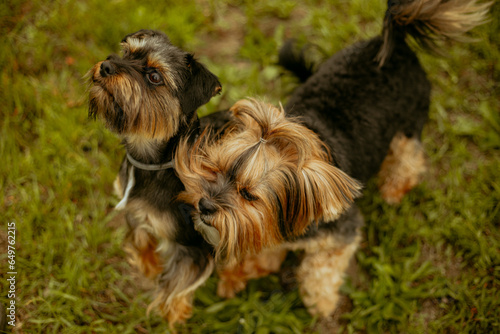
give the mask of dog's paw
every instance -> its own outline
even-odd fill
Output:
[[[219,273],[220,279],[218,283],[217,290],[217,295],[222,298],[226,298],[227,299],[235,297],[236,294],[242,291],[246,288],[247,280],[244,276],[238,275],[233,272],[226,271],[222,273]]]

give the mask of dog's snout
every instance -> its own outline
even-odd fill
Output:
[[[101,62],[100,70],[100,74],[103,78],[104,77],[110,76],[115,74],[116,70],[115,71],[115,66],[108,60]]]
[[[203,198],[199,201],[198,205],[199,211],[204,215],[210,215],[216,212],[218,210],[217,209],[214,203],[211,201],[205,198]]]

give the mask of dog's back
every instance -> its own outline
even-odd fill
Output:
[[[392,61],[380,69],[374,60],[382,44],[382,39],[378,37],[366,42],[361,42],[339,52],[322,64],[318,71],[296,90],[286,105],[286,109],[289,114],[298,116],[324,140],[331,149],[335,163],[352,176],[364,182],[377,172],[388,150],[390,143],[396,132],[403,131],[409,136],[418,135],[426,119],[429,105],[430,85],[416,57],[406,44],[398,44],[392,55]]]
[[[437,41],[443,39],[462,39],[463,33],[484,22],[485,15],[489,4],[479,5],[474,1],[466,0],[453,0],[445,2],[438,0],[415,0],[401,5],[389,3],[389,7],[386,13],[382,35],[368,41],[360,42],[340,51],[322,64],[316,73],[307,78],[303,75],[298,77],[306,82],[294,91],[285,108],[289,114],[300,116],[309,127],[319,134],[332,150],[333,159],[347,173],[364,182],[377,172],[389,149],[391,141],[398,132],[409,138],[419,138],[428,115],[430,92],[430,84],[415,54],[407,44],[407,36],[411,35],[419,44],[429,49],[434,49]],[[287,60],[283,65],[294,72],[298,69],[310,69],[303,55],[295,53],[289,44],[280,52],[280,61]]]

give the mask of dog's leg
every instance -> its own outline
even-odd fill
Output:
[[[135,267],[146,277],[153,280],[157,275],[161,273],[163,269],[159,255],[157,252],[158,243],[151,232],[151,227],[146,223],[136,224],[132,221],[136,220],[128,214],[126,220],[131,230],[130,231],[125,246],[125,250],[129,256],[128,259],[131,265]]]
[[[403,196],[419,183],[422,175],[426,171],[425,162],[425,156],[423,151],[421,142],[416,138],[409,138],[399,132],[393,139],[390,145],[390,150],[383,163],[380,171],[378,175],[378,185],[383,198],[388,204],[399,204]]]
[[[297,277],[299,282],[299,289],[304,303],[312,315],[317,315],[325,317],[333,313],[337,305],[339,298],[339,289],[344,281],[344,276],[351,259],[358,247],[361,239],[359,233],[351,243],[345,244],[335,242],[335,240],[330,238],[324,238],[314,243],[316,247],[307,247],[305,250],[305,256],[301,263],[297,273]]]
[[[221,269],[218,273],[220,279],[218,283],[217,293],[220,297],[227,298],[233,298],[236,294],[244,289],[248,280],[263,277],[275,272],[278,272],[286,256],[287,251],[281,248],[263,250],[260,254],[248,256],[239,263],[233,267]]]
[[[169,223],[169,215],[165,212],[155,214],[154,210],[141,201],[136,201],[129,204],[131,212],[126,217],[130,230],[125,247],[129,257],[129,262],[135,267],[146,277],[155,283],[157,288],[154,294],[154,299],[148,308],[148,312],[153,309],[157,309],[162,317],[172,326],[176,323],[183,322],[191,316],[192,306],[195,290],[205,282],[214,270],[214,262],[210,252],[206,249],[181,245],[172,238],[174,231]]]
[[[199,248],[184,246],[175,243],[165,242],[159,245],[158,251],[162,260],[163,271],[157,278],[157,290],[154,294],[155,298],[148,308],[148,312],[155,308],[159,310],[160,315],[166,319],[171,326],[176,323],[183,322],[191,316],[192,306],[195,290],[203,285],[212,273],[215,266],[213,259],[209,253]]]
[[[157,210],[144,201],[136,199],[128,200],[125,217],[129,230],[125,243],[125,249],[129,255],[128,259],[132,266],[138,268],[143,275],[150,279],[154,279],[165,270],[165,262],[168,257],[165,257],[165,249],[169,250],[178,243],[175,240],[175,217],[168,211]]]

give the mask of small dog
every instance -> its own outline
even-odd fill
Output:
[[[331,163],[329,150],[316,134],[294,118],[286,117],[283,109],[253,100],[243,100],[236,103],[231,109],[234,119],[220,140],[212,143],[209,135],[203,134],[195,144],[181,143],[175,157],[176,168],[186,189],[178,198],[195,206],[196,210],[193,217],[196,229],[215,247],[216,261],[219,265],[219,277],[218,295],[225,297],[231,297],[244,288],[247,280],[259,277],[278,270],[288,250],[305,250],[306,254],[298,274],[304,289],[303,299],[306,304],[317,308],[321,312],[337,301],[336,291],[343,282],[342,276],[360,241],[359,229],[364,222],[353,200],[360,195],[360,184]],[[329,298],[318,298],[326,291]],[[244,257],[244,262],[237,263]]]
[[[278,269],[286,251],[302,249],[305,253],[297,274],[304,303],[313,315],[329,316],[335,309],[344,273],[361,240],[360,231],[363,219],[353,201],[360,193],[360,181],[364,183],[379,172],[382,195],[388,202],[395,203],[416,184],[425,168],[424,156],[419,137],[429,114],[430,84],[416,56],[407,43],[408,34],[422,45],[432,48],[438,39],[457,38],[470,29],[484,22],[489,4],[479,4],[472,0],[415,0],[411,1],[389,1],[382,36],[358,43],[332,56],[293,93],[284,110],[253,100],[241,100],[232,107],[233,123],[219,140],[211,140],[207,133],[192,146],[184,140],[176,154],[176,169],[186,189],[179,197],[196,208],[193,214],[195,227],[215,248],[220,278],[218,294],[229,298],[244,288],[248,279],[263,276]],[[308,66],[287,45],[280,54],[280,61],[296,72]]]
[[[115,208],[125,210],[125,218],[130,229],[126,247],[131,263],[137,267],[143,275],[156,283],[155,299],[148,310],[155,306],[171,325],[189,318],[194,291],[213,273],[214,264],[211,247],[194,229],[193,224],[183,206],[174,200],[184,188],[174,170],[172,161],[176,147],[181,140],[192,142],[199,133],[200,123],[195,110],[221,91],[221,85],[216,76],[209,71],[190,54],[171,44],[167,36],[159,31],[141,30],[125,37],[121,43],[123,56],[113,55],[95,65],[89,73],[92,84],[89,101],[89,116],[102,118],[109,129],[121,136],[127,153],[115,183],[115,190],[122,199]],[[206,121],[220,122],[224,114],[217,114]]]

